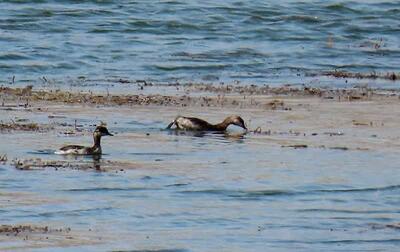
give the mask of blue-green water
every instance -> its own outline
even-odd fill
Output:
[[[397,71],[400,55],[400,1],[296,1],[292,0],[278,1],[198,1],[194,0],[182,1],[123,1],[25,0],[0,1],[0,73],[2,82],[8,80],[15,74],[17,80],[33,80],[43,76],[60,80],[82,76],[107,78],[116,76],[133,79],[143,79],[163,82],[183,81],[232,82],[236,80],[245,83],[303,83],[311,80],[305,78],[306,74],[336,69],[361,72],[380,72]]]

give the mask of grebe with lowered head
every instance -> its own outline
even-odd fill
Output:
[[[57,151],[56,150],[55,154],[69,155],[67,154],[76,155],[100,155],[102,152],[101,146],[100,144],[102,135],[103,136],[113,136],[113,134],[109,133],[108,129],[106,127],[102,126],[97,126],[93,134],[94,141],[94,145],[92,147],[88,147],[77,145],[68,145],[61,148]]]
[[[171,129],[172,126],[175,125],[177,129],[181,130],[204,131],[225,131],[230,124],[235,125],[241,127],[246,130],[248,129],[245,125],[244,120],[239,116],[235,115],[227,117],[223,122],[216,124],[211,124],[201,119],[192,117],[187,117],[179,116],[167,126],[167,129]]]

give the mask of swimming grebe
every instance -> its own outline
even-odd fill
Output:
[[[179,116],[167,126],[167,129],[170,129],[174,124],[176,127],[176,129],[184,130],[207,131],[225,131],[229,125],[233,124],[234,125],[241,127],[246,130],[247,130],[244,121],[240,116],[234,115],[226,118],[223,122],[216,124],[211,124],[206,121],[203,120],[198,118],[188,117]]]
[[[103,136],[113,136],[108,130],[106,127],[102,126],[97,126],[93,134],[94,141],[94,145],[92,147],[88,147],[77,145],[68,145],[61,148],[57,151],[56,150],[55,154],[62,154],[67,155],[65,154],[80,155],[100,155],[102,152],[101,146],[100,144],[102,135]]]

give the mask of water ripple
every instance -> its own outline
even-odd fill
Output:
[[[131,187],[127,188],[117,187],[95,187],[93,188],[75,188],[62,190],[60,191],[73,192],[106,192],[125,191],[138,191],[153,190],[157,190],[162,188],[158,188],[140,187]]]
[[[400,189],[400,185],[394,185],[390,186],[383,187],[363,188],[341,189],[328,189],[303,191],[289,190],[239,190],[217,189],[191,190],[187,190],[181,191],[178,193],[187,194],[200,194],[219,195],[228,197],[249,199],[254,198],[264,197],[285,196],[291,196],[312,195],[335,194],[358,193],[380,192],[391,191],[396,191]]]
[[[71,0],[51,1],[8,0],[1,2],[2,12],[0,19],[0,45],[4,52],[0,57],[0,75],[16,75],[22,78],[36,78],[44,75],[55,77],[68,75],[74,77],[84,74],[98,75],[104,77],[123,75],[142,79],[151,78],[155,81],[170,81],[177,78],[188,81],[204,81],[211,71],[221,81],[243,80],[255,84],[281,80],[286,83],[288,77],[296,79],[298,73],[291,73],[287,66],[299,67],[301,73],[339,69],[352,71],[396,71],[398,55],[389,53],[375,53],[365,61],[364,52],[357,46],[364,40],[383,40],[378,51],[373,45],[367,50],[375,52],[382,50],[399,51],[397,34],[400,26],[399,14],[400,3],[395,1],[390,3],[384,1],[360,2],[314,1],[310,2],[298,1],[268,2],[258,0],[243,2],[229,1],[204,3],[196,1],[164,1],[155,3],[146,1],[91,1],[79,2]],[[47,49],[36,47],[44,43],[51,45],[52,55],[38,65],[29,62],[39,62]],[[272,66],[279,72],[264,71]],[[332,57],[326,52],[332,52],[340,57]],[[243,62],[244,58],[258,63]],[[120,48],[121,52],[115,53],[114,48]],[[38,48],[34,51],[25,50],[30,48]],[[318,61],[313,60],[318,56],[322,58]],[[325,66],[320,62],[331,62]],[[76,59],[86,59],[78,63]],[[349,62],[344,67],[342,62]]]

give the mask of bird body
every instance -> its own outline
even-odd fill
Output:
[[[68,145],[64,146],[57,151],[56,150],[55,154],[68,155],[99,155],[102,153],[101,144],[101,137],[104,136],[113,136],[108,130],[106,127],[102,126],[98,126],[94,132],[93,135],[94,141],[94,145],[90,147],[87,147],[79,145]]]
[[[167,126],[167,129],[171,129],[174,124],[176,128],[176,129],[180,130],[203,131],[224,131],[226,130],[228,126],[232,124],[243,128],[247,130],[243,119],[239,116],[230,116],[220,123],[216,124],[212,124],[204,120],[198,118],[192,117],[187,117],[179,116]]]
[[[77,145],[66,145],[68,146],[64,146],[54,153],[56,154],[67,155],[69,154],[74,155],[96,155],[101,154],[102,150],[101,151],[101,146],[96,146],[88,147]]]

